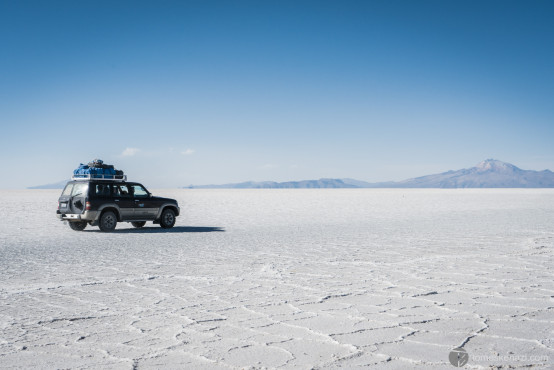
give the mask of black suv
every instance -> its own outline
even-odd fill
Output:
[[[133,226],[139,228],[144,226],[147,221],[151,221],[155,224],[159,224],[163,228],[172,228],[180,211],[177,200],[153,196],[144,186],[138,183],[125,181],[89,179],[81,180],[77,179],[67,183],[59,199],[57,216],[60,220],[67,221],[72,230],[82,231],[88,224],[99,227],[103,231],[114,231],[117,222],[131,222]]]

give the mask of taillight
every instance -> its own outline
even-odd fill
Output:
[[[91,205],[89,201],[87,201],[85,206],[85,210],[91,210]]]

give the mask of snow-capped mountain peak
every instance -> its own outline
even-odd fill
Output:
[[[504,162],[494,159],[488,159],[481,162],[473,168],[478,172],[512,172],[520,170],[519,168],[509,163]]]

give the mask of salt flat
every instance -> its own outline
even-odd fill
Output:
[[[554,367],[554,190],[453,190],[361,189],[189,190],[158,190],[157,194],[178,199],[182,212],[174,229],[167,231],[150,224],[140,231],[121,223],[114,233],[101,233],[95,226],[77,233],[55,218],[59,190],[0,191],[0,281],[0,368],[101,368],[105,369],[208,368],[351,368],[367,365],[388,369],[421,368],[453,368],[447,359],[452,348],[463,346],[471,358],[465,368],[514,367],[550,368]]]

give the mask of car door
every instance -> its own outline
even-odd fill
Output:
[[[152,220],[156,217],[158,209],[152,200],[150,194],[142,185],[138,184],[132,184],[131,186],[133,194],[135,210],[135,218],[142,220]]]
[[[69,214],[81,214],[85,211],[85,207],[87,199],[88,191],[88,182],[69,182],[66,186],[59,199],[59,205],[60,213]]]
[[[80,183],[76,182],[73,187],[69,204],[70,209],[70,213],[77,214],[82,214],[85,210],[86,199],[88,194],[88,183],[86,182]]]
[[[132,220],[136,218],[134,210],[135,206],[134,201],[132,195],[130,186],[126,184],[112,184],[113,191],[113,195],[114,201],[118,206],[120,211],[121,217],[123,221],[128,220]]]

